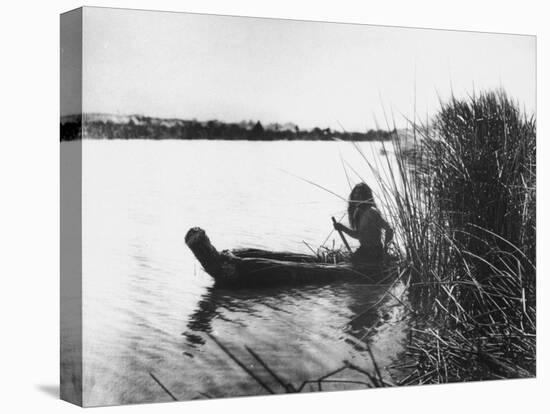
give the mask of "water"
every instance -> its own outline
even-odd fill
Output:
[[[319,184],[346,198],[359,175],[373,185],[372,173],[358,151],[349,144],[331,142],[113,141],[84,140],[83,144],[83,340],[84,404],[99,405],[171,400],[149,374],[155,375],[178,399],[240,396],[267,393],[208,337],[212,334],[277,392],[284,391],[244,349],[248,346],[282,377],[295,385],[326,374],[349,361],[371,371],[373,367],[364,341],[368,342],[380,367],[399,360],[405,338],[404,311],[399,303],[383,297],[385,288],[346,284],[238,291],[213,288],[213,281],[201,268],[183,241],[189,227],[202,226],[218,250],[240,246],[308,253],[306,243],[317,248],[331,232],[331,215],[341,219],[346,209],[345,201],[296,177],[302,177]],[[363,143],[361,147],[367,157],[383,171],[387,166],[379,143]],[[326,383],[324,389],[365,388],[361,384]],[[339,153],[357,172],[345,176]],[[360,373],[343,373],[340,378],[366,380]],[[340,243],[334,233],[326,244]],[[304,390],[318,390],[315,384]]]

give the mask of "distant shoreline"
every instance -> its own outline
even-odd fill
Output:
[[[391,139],[392,132],[381,130],[370,130],[363,132],[334,131],[329,128],[322,129],[317,127],[310,129],[300,129],[296,124],[290,123],[281,124],[275,123],[264,125],[259,121],[242,121],[238,123],[228,123],[215,120],[203,121],[178,119],[174,118],[159,118],[136,115],[92,114],[62,116],[60,120],[60,141],[72,141],[82,139],[122,139],[127,140],[136,139],[159,140],[211,140],[244,141],[332,141],[336,140],[347,141],[385,141]]]

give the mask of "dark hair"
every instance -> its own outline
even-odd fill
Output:
[[[351,192],[349,197],[348,204],[348,217],[350,224],[353,229],[357,229],[358,219],[357,210],[362,207],[376,207],[371,188],[365,183],[361,182],[354,187]]]

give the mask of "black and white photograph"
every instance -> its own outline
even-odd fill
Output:
[[[450,30],[84,6],[60,15],[61,108],[59,124],[61,160],[61,260],[60,393],[63,400],[87,407],[284,394],[310,393],[384,388],[537,377],[536,223],[537,121],[536,37],[532,35]]]

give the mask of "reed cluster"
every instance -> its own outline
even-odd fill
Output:
[[[415,368],[404,384],[433,383],[534,376],[536,369],[536,132],[535,118],[529,116],[501,90],[442,103],[438,114],[426,124],[412,121],[407,144],[397,133],[393,142],[397,165],[390,170],[390,177],[379,177],[382,198],[397,234],[396,242],[409,287],[409,297],[416,316],[408,350],[415,360]],[[375,173],[379,174],[380,169],[372,166]]]

